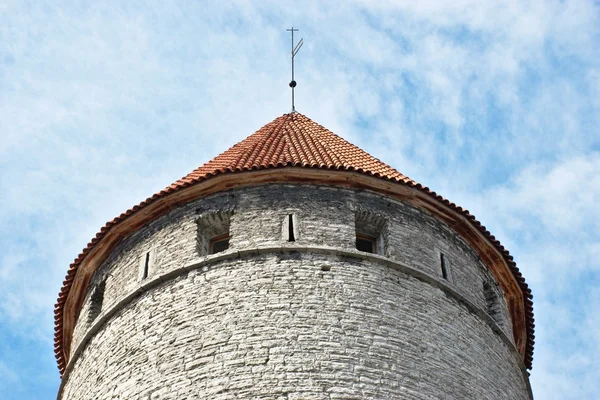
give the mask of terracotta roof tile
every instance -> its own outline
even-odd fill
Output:
[[[63,349],[63,309],[77,269],[96,243],[100,241],[111,228],[141,209],[170,193],[200,182],[212,176],[223,173],[292,166],[355,171],[410,186],[422,191],[467,217],[477,229],[492,242],[503,256],[525,295],[525,308],[528,338],[526,347],[525,362],[526,368],[531,368],[533,356],[534,333],[534,322],[531,292],[508,251],[491,235],[489,231],[467,211],[411,179],[298,112],[282,115],[253,134],[166,188],[106,224],[74,261],[71,265],[59,295],[55,308],[55,352],[60,372],[63,373],[66,367],[66,361]]]
[[[411,180],[394,169],[364,151],[299,113],[291,113],[279,117],[253,134],[173,184],[172,187],[195,183],[198,179],[202,179],[219,173],[260,169],[287,165],[294,166],[341,169],[363,171],[370,174],[377,174],[388,179],[412,182]]]

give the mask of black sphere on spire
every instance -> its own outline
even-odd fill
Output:
[[[295,80],[292,80],[289,84],[289,85],[291,88],[295,88],[297,84]]]

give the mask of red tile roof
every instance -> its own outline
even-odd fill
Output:
[[[253,134],[166,188],[107,223],[70,266],[55,306],[55,351],[61,375],[67,366],[63,348],[63,309],[78,267],[93,248],[106,234],[113,227],[142,208],[171,193],[197,183],[218,174],[290,166],[355,171],[413,187],[424,192],[442,203],[467,217],[470,222],[490,240],[503,256],[524,294],[527,331],[527,340],[525,360],[526,367],[531,369],[534,339],[534,324],[531,292],[509,253],[479,221],[467,211],[404,175],[300,113],[290,113],[282,115]]]
[[[364,151],[299,113],[285,114],[266,125],[255,133],[205,164],[175,183],[174,187],[186,183],[193,183],[200,179],[223,172],[233,172],[285,166],[293,166],[353,170],[404,182],[413,182],[407,177]]]

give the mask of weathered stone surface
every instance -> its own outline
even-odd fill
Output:
[[[484,283],[494,281],[475,253],[450,228],[414,207],[369,192],[319,186],[268,185],[224,192],[171,211],[120,243],[93,279],[75,330],[72,348],[75,352],[65,376],[61,393],[63,399],[113,398],[118,399],[254,398],[283,399],[431,399],[529,399],[528,379],[511,346],[484,318],[473,312],[473,306],[487,312],[491,296],[484,293]],[[356,213],[375,215],[384,238],[384,256],[443,281],[439,261],[440,251],[448,258],[452,279],[445,283],[467,300],[470,306],[430,282],[416,278],[377,260],[305,251],[292,252],[258,251],[209,263],[200,268],[183,269],[190,264],[207,258],[198,247],[198,220],[207,215],[224,211],[230,213],[230,252],[281,246],[325,246],[354,252]],[[501,295],[491,309],[500,327],[512,341],[511,323]],[[90,322],[93,287],[105,283],[100,315]],[[289,244],[281,228],[288,214],[295,214],[295,242]],[[148,278],[140,280],[141,261],[151,249],[153,259]],[[157,286],[151,280],[175,270]]]

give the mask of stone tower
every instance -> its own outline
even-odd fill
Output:
[[[107,223],[71,265],[55,308],[56,320],[55,350],[62,379],[58,399],[439,399],[532,399],[527,369],[531,368],[534,335],[531,293],[507,250],[468,212],[407,177],[299,113],[285,114],[195,171]]]

